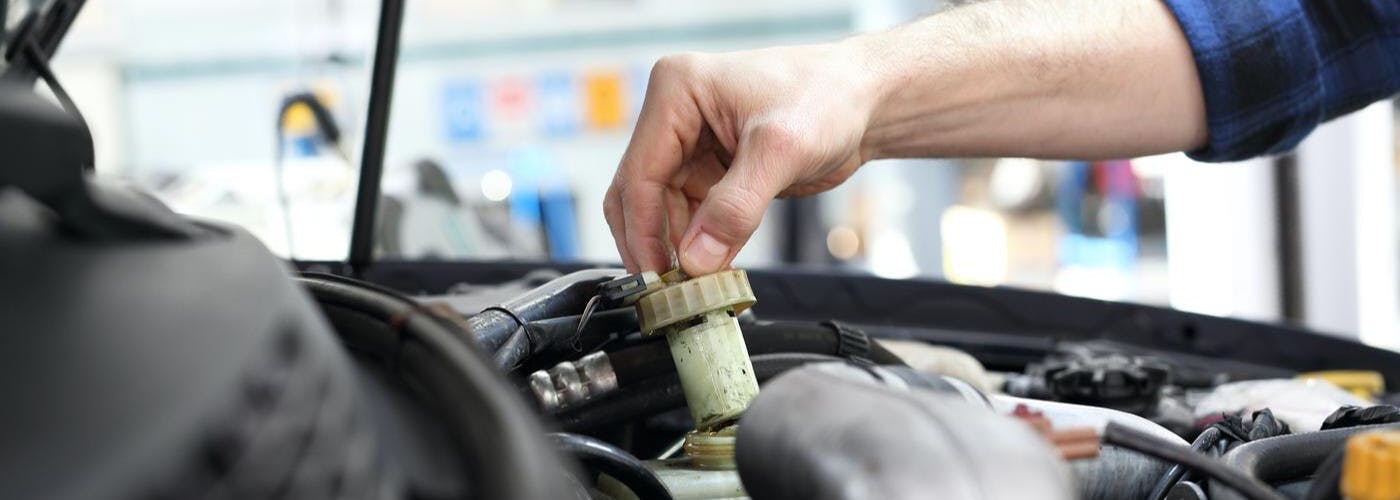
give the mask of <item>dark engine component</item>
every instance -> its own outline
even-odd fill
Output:
[[[1149,357],[1112,354],[1099,357],[1078,357],[1069,360],[1053,361],[1029,367],[1025,378],[1007,385],[1008,392],[1014,395],[1105,407],[1137,414],[1142,414],[1153,410],[1161,399],[1163,387],[1171,383],[1172,371],[1168,365]]]
[[[469,344],[461,341],[449,320],[425,309],[412,299],[352,280],[330,276],[305,276],[298,281],[313,295],[346,344],[387,367],[395,367],[402,378],[424,392],[465,462],[459,476],[472,479],[467,492],[478,498],[558,498],[570,489],[561,476],[569,470],[544,440],[543,428],[493,369]],[[514,476],[536,469],[550,471],[527,482],[514,481]]]
[[[1308,478],[1335,452],[1342,448],[1348,438],[1358,433],[1387,427],[1400,429],[1400,424],[1350,427],[1272,437],[1248,442],[1233,449],[1222,458],[1226,464],[1245,473],[1262,482],[1274,485]],[[1211,500],[1239,500],[1243,498],[1239,493],[1212,482],[1209,491]]]
[[[1394,423],[1400,423],[1400,407],[1389,405],[1377,405],[1368,407],[1347,406],[1339,409],[1325,419],[1321,426],[1322,430],[1362,425],[1370,425]]]
[[[58,215],[18,191],[0,191],[0,315],[8,335],[0,335],[0,395],[8,403],[0,421],[7,433],[0,454],[0,498],[182,498],[567,498],[569,466],[548,443],[537,419],[491,366],[439,318],[429,315],[414,301],[367,284],[341,278],[308,279],[302,283],[316,295],[317,304],[289,280],[283,265],[247,232],[205,224],[192,239],[91,241],[66,229]]]
[[[1025,424],[993,413],[984,404],[967,401],[961,394],[915,391],[880,381],[867,370],[849,365],[829,363],[799,368],[767,384],[740,422],[736,453],[740,475],[748,494],[759,499],[912,499],[919,498],[972,499],[1033,498],[1056,500],[1072,498],[1073,487],[1069,472],[1052,447]],[[1015,471],[1015,480],[1008,480],[1008,471]]]
[[[282,266],[249,234],[206,226],[207,235],[191,241],[89,243],[70,237],[39,205],[12,191],[0,194],[0,296],[5,335],[0,335],[1,394],[6,402],[0,425],[7,432],[0,450],[0,495],[7,498],[302,498],[306,497],[393,498],[403,493],[400,470],[384,453],[376,418],[366,404],[370,388],[358,383],[349,360],[307,297],[287,280]]]

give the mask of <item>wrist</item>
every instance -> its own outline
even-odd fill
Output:
[[[861,163],[887,157],[885,136],[871,132],[880,128],[881,124],[887,120],[886,113],[898,82],[903,77],[898,68],[893,66],[886,50],[881,48],[886,42],[880,39],[888,33],[881,32],[857,35],[835,43],[838,47],[838,56],[849,62],[855,97],[852,103],[863,107],[862,137],[859,144]]]
[[[860,146],[865,160],[892,158],[981,156],[1011,149],[1007,144],[1024,142],[1014,131],[1019,114],[1042,105],[1045,98],[1056,93],[1046,86],[1060,80],[1046,64],[1045,51],[1027,49],[1029,39],[1042,35],[1022,30],[987,30],[986,26],[1014,24],[1004,19],[1006,7],[997,1],[954,8],[905,25],[852,38],[865,65],[876,82],[869,121]]]
[[[867,79],[868,117],[860,147],[863,161],[894,158],[947,156],[960,153],[954,145],[944,141],[944,137],[956,135],[973,125],[977,118],[977,104],[998,91],[992,68],[975,69],[974,47],[969,44],[956,43],[939,34],[945,29],[935,16],[910,25],[857,36],[844,41],[852,46],[851,53]],[[979,74],[983,76],[974,81],[969,78]]]

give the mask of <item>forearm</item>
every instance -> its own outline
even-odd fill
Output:
[[[1157,0],[999,0],[959,7],[892,30],[855,37],[845,42],[868,64],[875,102],[860,149],[864,159],[899,157],[946,157],[1013,156],[1093,158],[1125,157],[1193,149],[1207,141],[1205,110],[1191,49],[1169,10]]]

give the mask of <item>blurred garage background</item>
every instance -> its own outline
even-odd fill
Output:
[[[1400,345],[1397,148],[1394,104],[1382,103],[1320,129],[1294,155],[1221,165],[1197,164],[1180,155],[1090,163],[997,159],[891,160],[867,166],[848,184],[817,197],[779,202],[738,260],[741,266],[834,269],[896,278],[933,277],[960,283],[1052,290],[1067,294],[1162,305],[1209,314],[1300,324],[1391,348]],[[714,51],[828,40],[909,20],[938,7],[931,0],[712,0],[704,3],[651,0],[416,0],[409,2],[390,124],[377,249],[380,259],[617,261],[599,206],[640,106],[650,65],[661,55],[682,50]],[[242,224],[280,254],[313,261],[346,258],[378,3],[368,0],[105,0],[86,6],[55,61],[56,71],[90,121],[96,142],[98,175],[139,184],[183,212]],[[343,133],[339,145],[325,141],[312,108],[287,97],[313,95]],[[9,19],[22,15],[26,0],[11,0]]]

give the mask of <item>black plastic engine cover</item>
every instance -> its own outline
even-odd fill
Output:
[[[15,191],[0,189],[0,402],[0,498],[388,498],[402,495],[402,482],[376,441],[373,422],[347,357],[307,297],[288,280],[283,265],[246,232],[206,226],[210,232],[193,240],[80,242],[63,234],[51,213]]]

